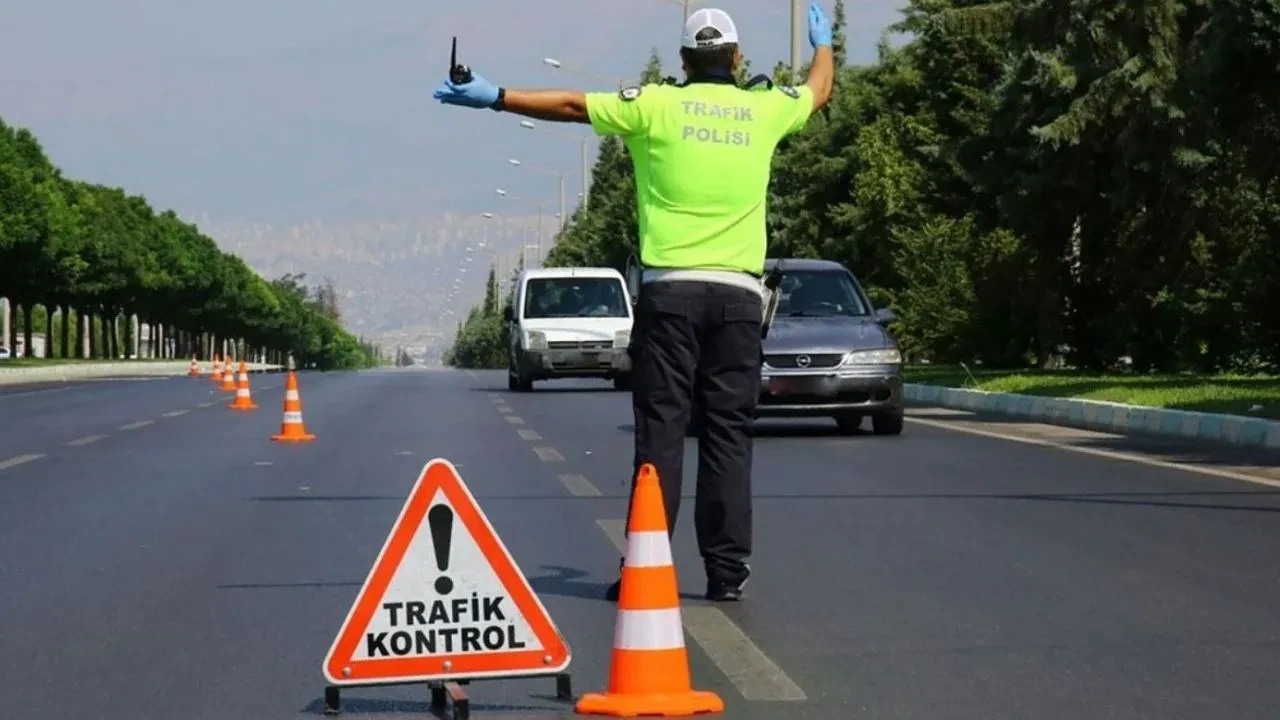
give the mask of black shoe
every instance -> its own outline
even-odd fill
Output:
[[[731,582],[717,579],[709,579],[707,584],[706,599],[717,602],[732,602],[741,600],[743,596],[743,591],[750,575],[750,567],[744,564],[740,579]]]
[[[609,586],[605,595],[606,600],[613,602],[618,602],[620,597],[621,579],[619,579]]]

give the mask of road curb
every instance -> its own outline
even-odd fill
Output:
[[[1005,393],[908,383],[904,387],[904,398],[911,402],[1025,418],[1039,422],[1126,434],[1140,434],[1187,438],[1280,451],[1280,421],[1232,415],[1155,408],[1100,401]]]
[[[57,382],[124,377],[169,377],[186,376],[189,371],[189,361],[168,362],[115,362],[84,364],[53,365],[41,367],[0,368],[0,386],[33,383]],[[252,373],[281,371],[281,366],[252,363],[246,367]],[[201,363],[202,376],[208,376],[208,363]]]

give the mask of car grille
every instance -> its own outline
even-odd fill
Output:
[[[601,350],[610,349],[613,344],[609,341],[554,341],[548,343],[548,347],[553,350],[577,350],[581,351],[590,350]]]
[[[800,353],[796,354],[765,354],[765,363],[771,367],[780,369],[823,368],[830,368],[838,366],[844,358],[844,354],[832,354],[828,353],[816,354],[809,354]],[[798,359],[802,357],[806,357],[810,360],[807,365],[802,365]]]

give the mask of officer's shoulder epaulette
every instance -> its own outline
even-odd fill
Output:
[[[764,85],[764,90],[772,89],[774,86],[773,82],[769,76],[765,74],[758,74],[749,80],[743,87],[748,90],[752,90],[761,85]]]
[[[776,85],[777,89],[786,95],[794,99],[798,99],[800,95],[799,91],[794,87],[789,85]]]
[[[633,85],[624,87],[619,90],[619,97],[624,101],[630,102],[638,98],[642,92],[642,87],[639,85]]]

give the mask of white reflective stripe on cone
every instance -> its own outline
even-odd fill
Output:
[[[679,608],[651,610],[619,610],[615,629],[614,648],[625,650],[663,650],[684,648],[684,635]]]
[[[301,412],[293,411],[285,412],[283,418],[283,422],[287,424],[302,424],[302,416]]]
[[[295,401],[299,401],[300,399],[299,393],[295,390],[287,390],[285,398],[286,400]]]
[[[627,548],[625,563],[626,567],[661,567],[673,565],[670,545],[666,532],[662,531],[645,531],[628,533]]]
[[[249,397],[250,395],[248,388],[239,388],[236,393],[237,397]]]

